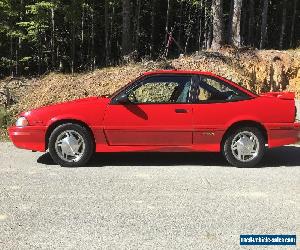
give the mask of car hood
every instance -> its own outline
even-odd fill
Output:
[[[88,120],[88,116],[89,117],[93,116],[93,112],[100,112],[104,110],[108,103],[109,103],[110,99],[106,97],[88,97],[86,98],[78,99],[70,101],[58,103],[50,105],[45,106],[25,112],[21,113],[20,116],[24,116],[28,119],[30,124],[35,125],[39,124],[43,125],[47,124],[49,120],[62,119],[81,119]]]
[[[19,115],[23,115],[30,112],[34,112],[45,111],[50,109],[54,109],[67,107],[71,105],[71,106],[75,105],[79,105],[93,104],[97,103],[99,104],[103,103],[107,103],[107,102],[109,98],[105,97],[85,97],[87,98],[82,98],[69,101],[61,102],[47,105],[37,108],[24,112],[23,112]]]

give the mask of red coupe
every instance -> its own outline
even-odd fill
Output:
[[[181,152],[195,151],[208,152],[222,152],[229,163],[235,166],[244,167],[254,166],[262,159],[265,149],[295,143],[299,140],[300,123],[296,123],[296,112],[294,94],[289,92],[273,92],[257,95],[226,79],[208,72],[170,70],[166,71],[147,72],[115,93],[110,97],[92,97],[48,106],[22,113],[14,126],[9,128],[10,138],[17,147],[37,151],[44,151],[48,150],[54,161],[62,166],[81,166],[87,163],[94,152],[128,152],[132,151]]]

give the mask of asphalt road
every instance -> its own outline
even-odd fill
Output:
[[[88,167],[76,168],[63,168],[54,164],[48,154],[36,153],[17,149],[9,143],[0,143],[0,249],[215,249],[299,249],[300,225],[299,201],[300,181],[300,147],[292,146],[272,150],[268,152],[259,168],[241,169],[228,166],[219,154],[199,153],[161,154],[157,153],[125,154],[97,154]],[[298,247],[239,247],[239,234],[298,234]]]

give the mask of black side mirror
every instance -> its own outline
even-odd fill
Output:
[[[124,104],[128,104],[131,103],[128,97],[124,92],[123,94],[122,94],[115,99],[116,103]]]

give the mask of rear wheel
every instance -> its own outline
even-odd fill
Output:
[[[231,165],[239,167],[253,167],[259,163],[263,156],[265,151],[265,141],[264,137],[262,133],[258,128],[254,127],[242,127],[244,128],[239,128],[231,132],[226,138],[223,144],[222,150],[224,155],[226,159]]]
[[[77,167],[85,165],[91,157],[94,151],[94,146],[91,134],[83,125],[69,123],[61,125],[54,129],[50,136],[49,141],[49,152],[51,156],[55,162],[62,166],[71,167]]]

